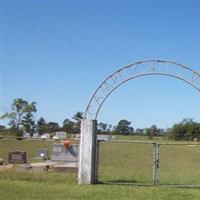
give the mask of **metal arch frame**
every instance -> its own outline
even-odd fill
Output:
[[[141,61],[131,64],[127,65],[116,71],[106,78],[99,86],[95,91],[90,100],[85,111],[84,118],[87,118],[87,116],[93,116],[95,117],[91,117],[96,120],[98,116],[100,110],[103,104],[113,91],[126,82],[130,80],[141,76],[158,75],[162,75],[175,78],[183,81],[187,83],[200,92],[200,73],[199,73],[195,71],[190,68],[178,63],[172,61],[158,60],[147,60],[145,61]],[[124,80],[122,74],[125,70],[129,70],[128,75],[128,77],[124,77]],[[96,108],[94,113],[90,113],[90,108],[93,107],[93,101]],[[139,67],[144,68],[144,71],[140,72],[137,75],[137,67]],[[110,81],[115,84],[114,85],[110,84],[109,81]],[[103,90],[103,86],[106,86],[106,89]],[[155,64],[160,64],[160,66],[155,66]],[[188,75],[189,73],[189,76],[184,77],[184,75]],[[103,94],[99,95],[98,96],[98,92]],[[174,67],[170,69],[169,66]],[[175,72],[172,71],[175,70]],[[144,65],[147,64],[149,65]]]

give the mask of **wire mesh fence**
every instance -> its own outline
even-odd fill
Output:
[[[152,142],[126,141],[105,141],[99,143],[99,164],[98,175],[99,181],[106,183],[121,184],[146,185],[164,185],[168,186],[191,187],[200,187],[200,143],[156,143]]]
[[[159,172],[160,176],[160,184],[163,185],[177,185],[185,187],[189,186],[194,187],[200,187],[200,144],[196,143],[197,144],[191,143],[193,144],[185,143],[180,143],[178,144],[174,143],[172,144],[159,144],[160,148],[160,168]]]
[[[99,147],[99,159],[98,178],[100,182],[118,184],[123,184],[144,185],[154,185],[153,178],[153,171],[154,149],[154,143],[150,142],[123,141],[106,141],[100,142]]]

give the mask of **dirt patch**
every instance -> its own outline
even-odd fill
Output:
[[[10,165],[0,165],[0,172],[3,171],[9,170],[13,168],[13,165],[9,164]]]

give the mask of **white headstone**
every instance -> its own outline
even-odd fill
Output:
[[[59,131],[61,132],[56,132],[55,135],[57,137],[60,139],[63,139],[67,137],[67,136],[66,132],[63,132]]]

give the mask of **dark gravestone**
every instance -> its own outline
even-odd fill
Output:
[[[10,152],[9,153],[9,157],[8,159],[9,163],[15,164],[20,163],[26,163],[27,161],[26,152],[24,151],[12,151]]]

